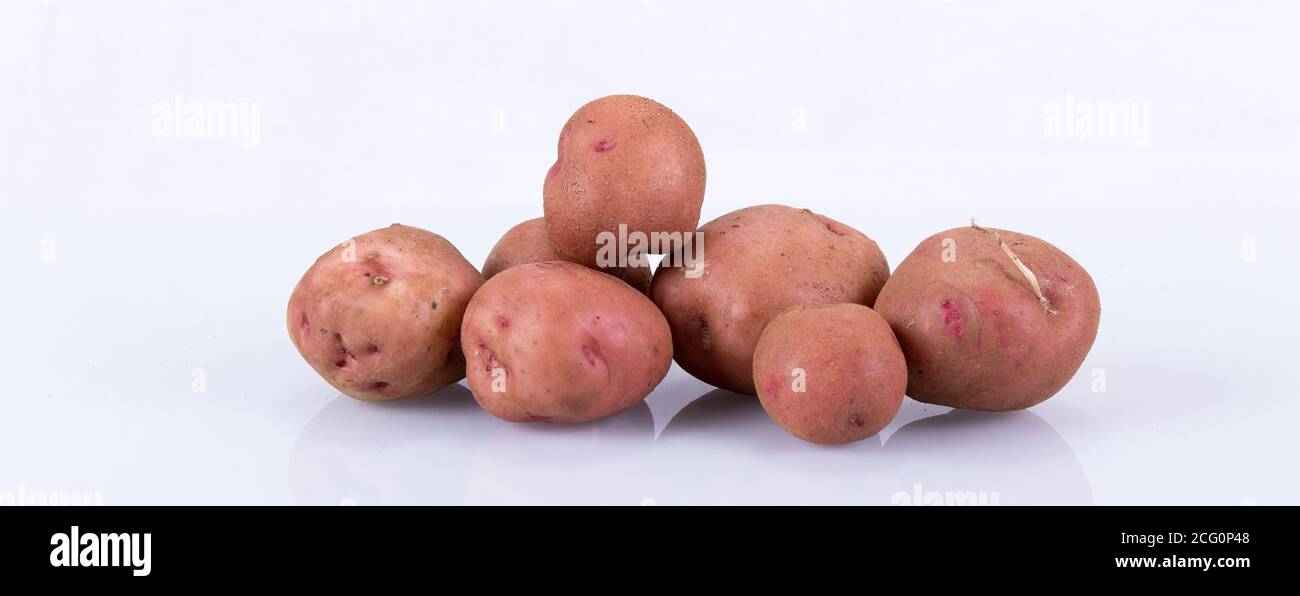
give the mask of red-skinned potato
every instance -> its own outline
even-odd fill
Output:
[[[856,304],[837,304],[794,308],[779,315],[766,326],[755,349],[753,378],[761,403],[771,418],[787,431],[804,440],[821,444],[849,443],[873,436],[891,422],[900,408],[907,383],[907,368],[902,352],[887,322],[870,308]]]
[[[652,298],[666,316],[672,329],[675,359],[684,370],[707,383],[739,393],[755,395],[752,366],[755,345],[768,322],[783,311],[798,305],[852,303],[870,306],[890,274],[886,259],[874,241],[851,227],[811,211],[779,205],[760,205],[728,213],[700,227],[702,242],[698,248],[703,260],[702,276],[690,277],[696,266],[659,266],[652,284]]]
[[[563,260],[552,248],[548,239],[544,219],[536,218],[518,224],[510,229],[496,244],[492,249],[484,263],[482,271],[485,280],[490,279],[501,271],[521,264],[559,260]],[[641,266],[632,265],[621,267],[608,267],[599,269],[621,279],[642,293],[648,295],[651,281],[651,270],[648,263],[640,258]]]
[[[479,404],[491,414],[512,422],[545,421],[560,423],[586,422],[615,414],[641,402],[665,376],[673,360],[670,332],[663,316],[646,296],[610,275],[569,262],[553,261],[520,265],[501,272],[485,283],[468,305],[460,332],[469,386]]]
[[[319,257],[298,283],[291,296],[286,317],[289,333],[300,354],[326,381],[345,394],[363,401],[387,401],[429,394],[464,377],[465,365],[459,342],[460,321],[468,301],[483,281],[479,273],[445,238],[422,229],[395,224],[352,238]]]
[[[561,259],[590,266],[616,264],[612,262],[597,263],[601,232],[617,236],[622,224],[626,234],[676,234],[675,238],[684,244],[698,225],[704,193],[706,175],[704,157],[698,141],[688,125],[670,109],[650,99],[633,95],[615,95],[594,100],[576,111],[562,129],[557,147],[557,160],[547,173],[543,190],[545,219],[550,241]],[[674,247],[658,251],[651,245],[649,252],[670,252]]]
[[[920,401],[973,410],[1001,411],[1028,408],[1053,396],[1073,377],[1093,344],[1099,324],[1100,304],[1097,289],[1090,275],[1065,253],[1042,239],[1009,231],[972,226],[938,233],[922,242],[899,266],[881,293],[875,308],[893,327],[908,362],[908,395]]]

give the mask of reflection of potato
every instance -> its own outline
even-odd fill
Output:
[[[583,425],[511,425],[498,423],[469,451],[461,452],[467,458],[464,485],[457,487],[467,503],[494,505],[638,505],[655,496],[647,468],[654,437],[654,421],[648,404],[642,402],[616,415]]]
[[[464,377],[464,360],[458,341],[461,319],[468,301],[482,282],[481,276],[447,240],[426,230],[396,224],[361,235],[321,255],[297,284],[290,299],[287,316],[288,333],[300,353],[323,378],[344,394],[366,401],[386,401],[428,394]]]
[[[974,410],[1011,410],[1027,408],[1052,397],[1073,377],[1090,349],[1097,333],[1100,311],[1097,289],[1088,273],[1065,253],[1039,238],[1007,231],[965,227],[939,233],[923,241],[899,266],[881,292],[875,308],[893,327],[908,363],[908,395],[920,401]],[[1005,250],[1010,250],[1032,273],[1042,292],[1042,302],[1029,279]],[[944,259],[945,249],[956,259]]]
[[[563,127],[558,143],[557,160],[546,176],[543,190],[545,221],[551,243],[561,259],[595,267],[600,232],[618,235],[621,224],[629,234],[675,233],[686,237],[697,229],[703,199],[706,175],[703,153],[695,136],[687,124],[667,107],[647,98],[631,95],[615,95],[591,101],[576,111]]]
[[[712,389],[686,404],[671,418],[658,439],[659,443],[691,442],[709,440],[716,442],[719,449],[736,449],[752,447],[754,443],[771,441],[775,444],[788,444],[803,445],[781,432],[752,397],[721,389]]]
[[[312,418],[297,438],[289,458],[289,490],[294,503],[300,505],[388,505],[455,504],[462,503],[462,481],[467,463],[465,455],[494,430],[504,425],[477,406],[468,390],[459,384],[451,384],[429,396],[387,403],[382,408],[347,398],[332,400]]]
[[[1053,427],[1032,411],[993,413],[955,410],[947,413],[910,422],[890,436],[884,447],[885,458],[896,470],[892,483],[880,496],[895,505],[1008,505],[1093,504],[1092,490],[1085,470],[1067,443]]]
[[[782,428],[800,438],[814,443],[833,444],[857,441],[876,434],[893,420],[902,402],[907,380],[906,363],[888,323],[868,307],[854,304],[795,307],[778,316],[767,325],[756,347],[753,366],[754,382],[764,409]]]
[[[710,384],[740,393],[755,395],[752,367],[755,346],[767,322],[788,308],[805,304],[855,303],[870,306],[889,275],[888,264],[875,242],[853,228],[814,212],[778,205],[762,205],[731,212],[702,226],[704,271],[700,278],[687,277],[686,268],[660,266],[653,279],[652,296],[672,326],[675,358],[685,371]]]
[[[485,280],[490,279],[498,273],[513,266],[530,263],[563,260],[552,248],[547,236],[544,220],[540,218],[525,221],[512,227],[493,247],[484,264],[482,272]],[[651,279],[651,270],[648,263],[643,258],[638,260],[643,266],[633,266],[600,268],[600,270],[621,279],[642,293],[648,295]]]
[[[672,345],[667,322],[649,299],[616,278],[570,262],[554,261],[521,265],[503,271],[484,284],[468,305],[462,328],[462,346],[468,362],[467,373],[470,388],[481,405],[491,413],[506,420],[519,422],[538,420],[565,423],[589,421],[614,414],[641,402],[665,376],[671,363]]]
[[[652,495],[660,505],[811,504],[839,505],[868,503],[867,496],[875,494],[874,483],[884,480],[885,462],[879,455],[882,440],[878,435],[851,444],[828,447],[809,444],[781,430],[764,411],[756,398],[716,388],[691,402],[673,416],[655,442]]]

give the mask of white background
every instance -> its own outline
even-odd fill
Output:
[[[972,496],[999,503],[1292,504],[1300,502],[1297,367],[1299,246],[1294,230],[1300,186],[1300,87],[1296,73],[1300,8],[1289,2],[707,2],[622,0],[593,2],[400,2],[393,0],[261,2],[137,2],[5,0],[0,15],[0,503],[90,498],[107,504],[272,503],[903,503]],[[431,398],[374,406],[340,396],[300,361],[282,322],[290,289],[315,256],[348,237],[398,221],[446,235],[476,265],[510,225],[541,214],[541,186],[561,124],[589,99],[623,91],[655,97],[682,115],[700,137],[709,170],[703,220],[752,204],[777,201],[822,212],[872,235],[895,265],[925,236],[970,220],[1045,237],[1084,264],[1099,285],[1104,312],[1095,348],[1074,381],[1052,400],[1023,413],[970,415],[906,400],[897,420],[876,438],[835,449],[804,444],[775,427],[754,400],[714,391],[675,368],[644,405],[599,423],[569,427],[506,424],[480,411],[460,385]],[[169,138],[156,134],[154,108],[177,98],[254,103],[261,116],[256,148],[229,138]],[[1150,147],[1126,138],[1055,138],[1045,133],[1045,113],[1067,99],[1145,102],[1151,109]]]

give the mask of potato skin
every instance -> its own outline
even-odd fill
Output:
[[[1028,408],[1053,396],[1073,377],[1091,348],[1097,332],[1100,315],[1099,295],[1092,279],[1082,267],[1058,248],[1033,236],[1002,230],[965,227],[941,232],[923,241],[899,266],[877,299],[876,310],[889,321],[899,340],[909,365],[908,395],[920,401],[973,410],[1002,411]],[[990,232],[997,234],[1035,275],[1054,314],[1046,311],[1026,279]],[[945,239],[952,239],[955,261],[944,262]]]
[[[667,322],[648,298],[612,276],[569,262],[555,261],[515,266],[492,277],[469,302],[461,329],[461,341],[466,360],[469,386],[479,404],[491,414],[512,422],[541,421],[572,423],[589,421],[615,414],[641,402],[665,376],[671,364],[672,346]],[[499,369],[504,386],[493,387],[494,369]]]
[[[673,331],[675,359],[684,370],[707,383],[739,393],[755,395],[752,372],[754,348],[764,327],[778,314],[794,306],[809,304],[855,303],[870,306],[889,276],[888,263],[876,243],[856,229],[811,211],[780,205],[762,205],[741,209],[720,217],[699,228],[703,238],[704,275],[691,279],[682,267],[659,267],[653,281],[651,296],[666,316]]]
[[[529,263],[563,260],[551,247],[543,218],[535,218],[520,223],[511,228],[493,247],[484,263],[482,271],[485,280],[490,279],[498,273],[513,266]],[[651,279],[651,269],[647,263],[643,266],[611,267],[599,269],[624,281],[645,295],[649,294]]]
[[[838,444],[858,441],[875,435],[893,420],[901,405],[907,382],[907,367],[901,350],[887,322],[870,308],[855,303],[796,307],[779,315],[765,328],[755,349],[753,378],[761,403],[771,418],[787,431],[804,440],[820,444]]]
[[[626,225],[627,233],[680,233],[685,238],[698,227],[706,179],[704,157],[697,138],[686,123],[670,109],[650,99],[633,95],[617,95],[597,99],[579,108],[563,126],[557,146],[557,160],[547,173],[543,190],[545,219],[550,241],[561,259],[595,267],[598,248],[597,239],[601,231],[618,235],[620,223]]]
[[[298,282],[288,303],[287,324],[291,339],[304,359],[329,383],[346,395],[365,401],[387,401],[429,394],[464,377],[464,362],[458,338],[464,307],[483,281],[479,273],[452,244],[439,235],[417,228],[395,224],[356,237],[323,254]]]

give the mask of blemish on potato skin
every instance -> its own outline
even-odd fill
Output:
[[[940,304],[940,308],[942,312],[942,320],[945,331],[951,336],[960,338],[963,334],[964,330],[964,317],[959,307],[950,299],[945,299]]]
[[[774,398],[779,396],[780,388],[783,380],[776,376],[770,376],[766,383],[765,392],[770,396]]]
[[[385,285],[389,280],[386,276],[374,276],[371,281],[372,286],[377,287]]]
[[[848,423],[856,427],[861,428],[865,426],[865,421],[862,420],[859,415],[855,414],[848,417]]]
[[[834,225],[829,221],[822,219],[822,222],[825,228],[825,229],[838,236],[846,236],[848,231],[841,229]]]

